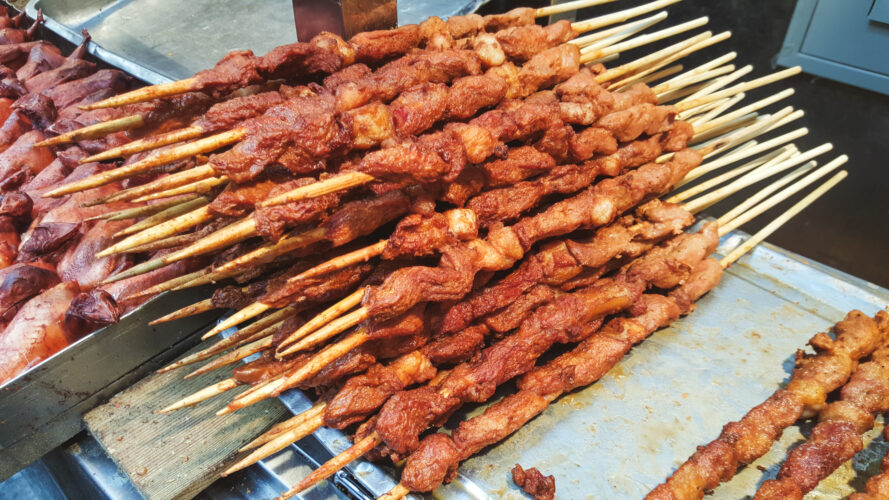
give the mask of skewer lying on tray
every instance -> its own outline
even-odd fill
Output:
[[[837,467],[861,449],[860,433],[872,427],[873,412],[885,411],[886,345],[889,340],[889,315],[881,310],[873,320],[859,311],[853,311],[834,327],[835,338],[820,332],[808,342],[817,350],[815,355],[799,353],[790,382],[748,413],[740,421],[727,424],[716,440],[701,448],[669,478],[645,497],[651,499],[682,499],[699,498],[733,476],[741,464],[749,465],[768,451],[781,432],[802,417],[818,414],[821,421],[815,428],[809,441],[791,451],[776,480],[765,481],[755,498],[800,498]],[[825,406],[828,394],[843,386],[840,400]],[[869,356],[871,360],[856,367],[857,362]]]

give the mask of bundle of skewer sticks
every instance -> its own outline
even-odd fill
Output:
[[[767,115],[758,112],[793,94],[789,89],[736,109],[746,93],[800,72],[797,67],[737,84],[752,68],[734,68],[732,52],[685,72],[679,60],[730,37],[704,32],[628,63],[605,67],[621,53],[704,26],[705,18],[642,34],[668,16],[657,10],[679,0],[663,0],[580,22],[537,26],[533,18],[553,14],[552,9],[519,9],[500,16],[466,16],[341,39],[325,33],[309,43],[281,47],[262,57],[237,52],[192,78],[115,97],[90,107],[134,105],[135,115],[58,136],[43,144],[52,146],[130,128],[151,129],[151,111],[174,96],[200,91],[219,101],[184,128],[144,138],[86,159],[92,161],[126,157],[123,165],[54,189],[46,196],[60,196],[123,179],[147,178],[143,183],[89,203],[150,202],[101,216],[117,220],[142,219],[115,235],[120,238],[97,256],[169,249],[166,254],[114,276],[109,281],[135,276],[184,260],[213,258],[206,267],[139,292],[147,295],[231,279],[241,283],[156,321],[169,321],[217,307],[240,309],[206,334],[205,339],[250,320],[255,321],[204,350],[165,368],[164,372],[221,354],[189,377],[260,354],[229,378],[164,409],[168,412],[252,384],[219,413],[231,412],[294,387],[360,391],[363,398],[336,395],[253,442],[260,448],[237,464],[238,469],[269,455],[323,424],[343,428],[361,422],[356,445],[288,493],[306,488],[367,451],[418,461],[419,436],[435,419],[417,423],[414,436],[397,436],[386,424],[415,393],[404,389],[416,384],[429,401],[446,406],[485,401],[487,390],[531,369],[539,354],[527,349],[513,371],[491,368],[488,382],[465,382],[489,356],[507,355],[513,342],[541,335],[534,323],[559,317],[558,307],[587,307],[540,347],[613,338],[625,322],[640,322],[640,337],[623,338],[623,351],[691,306],[709,288],[692,290],[694,282],[713,284],[714,263],[706,260],[717,238],[812,184],[847,160],[842,156],[817,169],[813,160],[831,149],[829,143],[801,153],[790,143],[808,132],[803,128],[757,142],[803,115],[789,107]],[[683,234],[697,213],[723,197],[798,166],[698,233]],[[653,199],[686,182],[742,161],[747,162],[661,202]],[[675,311],[655,321],[624,316],[663,299]],[[443,470],[451,470],[477,445],[445,443],[454,460]],[[540,410],[568,387],[552,393],[521,393]],[[844,177],[843,171],[794,207],[797,212]],[[768,234],[765,230],[723,261],[727,266]],[[558,9],[574,9],[605,2],[592,0],[559,5]],[[194,166],[177,172],[165,166],[188,158]],[[435,486],[409,483],[391,496]],[[766,227],[771,231],[792,216],[790,212]],[[645,291],[650,288],[673,291],[668,298]],[[599,334],[592,332],[608,316],[615,316]],[[321,262],[331,249],[342,249],[340,256]],[[578,240],[577,231],[595,231],[591,239]],[[670,275],[664,266],[685,270],[683,276]]]

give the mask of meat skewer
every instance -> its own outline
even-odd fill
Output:
[[[157,153],[146,159],[99,175],[53,191],[47,196],[55,196],[90,187],[139,172],[167,162],[210,151],[240,141],[240,145],[230,151],[211,158],[211,163],[217,170],[241,183],[255,176],[263,166],[275,161],[285,161],[285,165],[295,173],[304,168],[317,168],[310,165],[301,166],[294,162],[299,157],[283,160],[280,154],[269,158],[267,153],[260,156],[254,144],[259,140],[263,145],[273,141],[283,147],[305,153],[311,153],[314,158],[324,158],[324,155],[346,148],[366,148],[395,135],[398,130],[392,128],[391,120],[384,112],[389,108],[365,104],[376,93],[382,91],[386,97],[390,98],[409,88],[412,82],[411,78],[416,78],[421,76],[414,67],[404,65],[399,62],[394,65],[385,66],[377,72],[386,75],[383,79],[376,78],[376,74],[366,79],[369,87],[365,89],[365,83],[360,81],[353,87],[364,95],[354,97],[357,101],[352,102],[354,92],[345,97],[337,95],[335,107],[352,115],[357,126],[367,128],[361,136],[361,130],[354,131],[359,134],[353,139],[346,137],[338,138],[331,144],[317,144],[309,142],[318,132],[304,137],[291,131],[285,138],[275,127],[280,127],[281,117],[276,115],[285,112],[289,114],[295,111],[304,114],[308,108],[305,101],[293,100],[288,104],[275,107],[270,110],[261,118],[257,118],[236,128],[161,153]],[[519,72],[517,85],[510,85],[509,90],[505,95],[501,94],[500,98],[515,92],[520,96],[528,95],[538,86],[560,76],[560,71],[545,78],[534,74],[538,67],[543,71],[542,65],[575,66],[576,71],[577,60],[563,59],[569,57],[568,53],[578,49],[573,45],[557,45],[564,40],[559,37],[552,40],[545,40],[544,47],[551,46],[555,52],[548,55],[545,51],[534,56]],[[617,44],[621,46],[633,47],[701,25],[707,20],[704,18],[650,35],[645,35],[634,41]],[[312,125],[318,126],[325,121],[334,120],[333,111],[319,110],[306,114],[304,120],[320,120]],[[507,71],[503,76],[497,71],[492,71],[486,76],[507,83],[516,76]],[[379,82],[384,79],[393,80],[390,74],[401,75],[396,81],[402,86],[381,88]],[[288,115],[288,122],[292,127],[301,123],[297,118]],[[474,81],[470,76],[459,81],[472,85]],[[326,130],[338,122],[334,121],[325,127],[324,134],[332,134]],[[451,106],[441,110],[440,114],[446,116]],[[421,75],[426,80],[436,73]],[[381,135],[366,134],[369,130]],[[453,86],[454,92],[459,92],[459,87]],[[425,58],[423,54],[411,58]],[[409,134],[414,131],[408,129],[403,132]],[[565,78],[571,75],[566,73],[560,78]],[[615,46],[606,50],[616,51]],[[472,103],[471,99],[460,104]],[[338,141],[347,141],[342,146]],[[455,51],[440,53],[446,55]],[[463,76],[461,73],[449,76]],[[474,114],[474,111],[469,111],[468,115]],[[551,25],[557,29],[560,25]],[[446,71],[455,71],[448,67]],[[545,71],[554,71],[548,67]],[[317,117],[311,116],[319,112]],[[476,93],[476,99],[481,96]],[[300,129],[306,127],[300,124]],[[354,88],[346,85],[350,90]],[[325,139],[331,139],[325,135]]]
[[[235,261],[230,263],[222,268],[220,268],[218,273],[212,273],[201,280],[196,281],[188,286],[195,286],[199,284],[208,283],[213,281],[230,275],[231,274],[222,271],[227,271],[226,267],[231,268],[238,266],[238,265],[245,265],[247,261],[242,258],[240,258]]]
[[[366,428],[359,430],[358,440],[354,446],[315,471],[284,495],[289,496],[303,490],[337,470],[342,466],[381,442],[385,442],[390,449],[397,453],[412,452],[417,449],[418,444],[415,437],[416,431],[421,430],[433,420],[435,415],[453,408],[456,403],[448,392],[454,391],[467,394],[474,400],[481,400],[493,392],[493,388],[486,385],[493,364],[490,368],[484,368],[484,374],[473,378],[467,378],[467,382],[472,379],[471,384],[482,384],[483,388],[474,393],[471,385],[464,386],[461,378],[457,370],[452,371],[443,382],[439,382],[435,390],[441,395],[434,397],[425,395],[414,389],[415,398],[419,398],[415,403],[411,397],[403,401],[390,398],[379,415],[373,421],[373,432]],[[716,245],[715,226],[711,225],[709,229],[706,224],[701,233],[694,235],[682,235],[675,240],[684,240],[685,245],[681,244],[671,245],[665,248],[674,248],[678,256],[683,255],[682,259],[694,258],[693,255],[698,255],[697,260],[704,259]],[[649,252],[648,256],[630,264],[626,271],[627,275],[650,276],[651,283],[660,288],[667,287],[667,283],[676,283],[675,277],[665,280],[666,276],[662,274],[666,269],[677,269],[672,264],[664,266],[663,262],[657,263],[664,255],[657,252]],[[395,423],[386,412],[389,408],[393,416],[400,412],[399,408],[406,408],[417,403],[417,411],[405,412],[396,426],[391,426]],[[710,249],[702,254],[697,254],[698,250],[691,250],[698,245],[690,242],[697,240],[702,244],[709,239],[713,242],[705,245],[702,249]],[[523,347],[508,356],[527,356],[527,350],[531,345],[522,343]],[[449,467],[434,469],[433,474],[440,474],[443,479]],[[485,366],[484,356],[473,362],[480,369]],[[499,362],[511,368],[515,365],[511,362],[506,362],[507,358],[497,358]],[[507,412],[521,420],[515,424],[523,424],[521,413]],[[423,419],[421,424],[410,422],[413,418]],[[547,328],[553,328],[554,324],[551,318],[547,323]],[[460,458],[456,454],[450,453],[451,460]],[[725,260],[721,264],[726,267],[732,262]],[[382,432],[389,439],[382,439],[378,432]],[[580,314],[579,310],[572,310],[570,314]],[[404,495],[405,491],[401,488],[398,492]],[[456,379],[452,383],[448,382],[452,377]],[[712,232],[711,236],[706,236],[708,231]],[[421,404],[420,399],[426,399]],[[448,453],[443,455],[448,458]],[[546,407],[543,405],[540,410]]]
[[[860,435],[871,429],[874,424],[874,416],[889,410],[889,348],[883,346],[872,353],[869,361],[858,366],[842,388],[840,399],[829,404],[819,411],[817,424],[806,442],[790,451],[776,478],[765,481],[754,496],[754,500],[781,499],[800,499],[841,465],[864,448]],[[880,311],[875,318],[881,333],[883,343],[889,341],[889,318],[884,311]],[[830,350],[831,345],[820,345],[819,349]]]
[[[203,71],[188,79],[147,87],[93,104],[88,108],[113,107],[195,90],[208,90],[219,91],[283,77],[300,77],[304,75],[331,73],[354,62],[371,64],[401,55],[423,42],[433,42],[436,37],[455,39],[473,35],[488,29],[496,30],[533,24],[536,17],[541,17],[554,10],[547,8],[540,9],[518,8],[505,14],[483,17],[476,15],[454,16],[445,23],[436,18],[429,21],[436,28],[430,33],[421,33],[422,26],[408,25],[391,30],[361,33],[347,41],[329,33],[323,33],[309,42],[292,44],[280,47],[259,58],[248,52],[236,52],[228,54],[212,69]],[[634,10],[617,13],[584,26],[585,31],[624,20],[675,3],[680,0],[660,0],[639,7]],[[590,0],[583,3],[569,2],[571,11],[605,2],[601,0]],[[424,34],[432,35],[428,41],[423,39]],[[436,20],[444,26],[436,26]],[[561,6],[553,6],[561,11]],[[229,74],[238,75],[234,79]]]
[[[880,311],[875,321],[859,311],[853,311],[834,327],[836,335],[833,340],[826,334],[818,334],[809,341],[821,351],[813,355],[799,354],[791,380],[786,387],[777,391],[763,403],[749,412],[739,421],[726,425],[718,438],[700,449],[664,482],[647,495],[647,499],[671,499],[702,498],[705,492],[716,488],[720,483],[733,477],[740,464],[749,464],[767,452],[782,431],[804,415],[811,415],[825,404],[827,394],[844,385],[857,361],[865,357],[886,343],[885,313]]]

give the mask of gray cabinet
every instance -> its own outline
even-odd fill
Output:
[[[778,56],[778,63],[786,66],[801,65],[805,72],[886,94],[889,94],[889,0],[799,0],[795,10],[781,51]]]

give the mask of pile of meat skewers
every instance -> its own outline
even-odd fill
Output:
[[[93,255],[114,240],[115,234],[130,225],[128,221],[97,220],[97,216],[125,208],[136,209],[145,203],[122,203],[86,208],[81,203],[116,192],[128,183],[116,183],[57,199],[42,196],[57,185],[93,175],[109,167],[97,162],[82,162],[89,155],[130,141],[126,134],[115,133],[53,150],[35,146],[48,138],[65,131],[88,126],[120,114],[119,110],[85,111],[79,108],[133,88],[133,80],[119,70],[103,69],[85,58],[89,36],[84,32],[84,42],[65,57],[57,46],[39,38],[42,16],[27,28],[24,14],[10,18],[4,6],[1,13],[0,62],[2,96],[0,100],[0,275],[0,328],[0,384],[7,381],[92,331],[118,320],[120,316],[146,300],[127,300],[128,296],[169,278],[171,269],[101,287],[100,282],[151,256],[137,253],[97,259]]]
[[[430,490],[454,476],[458,463],[519,428],[563,393],[595,382],[637,342],[694,308],[695,301],[718,283],[721,270],[739,256],[713,260],[719,236],[821,178],[846,161],[843,156],[814,171],[810,160],[831,149],[829,144],[803,153],[784,145],[806,132],[793,131],[758,145],[747,141],[777,129],[801,116],[789,108],[762,117],[755,113],[779,99],[774,96],[730,112],[742,92],[797,73],[796,68],[728,87],[749,69],[734,70],[726,56],[662,82],[682,70],[668,64],[727,37],[704,32],[641,59],[608,69],[601,63],[619,52],[699,27],[705,18],[629,39],[666,16],[660,14],[576,38],[578,34],[654,10],[670,1],[660,1],[616,15],[543,27],[532,22],[541,10],[521,9],[499,16],[465,16],[359,35],[348,41],[327,34],[259,56],[235,52],[196,77],[89,105],[96,110],[127,104],[115,119],[59,135],[42,145],[53,146],[138,130],[145,138],[95,154],[89,161],[128,156],[122,165],[66,184],[45,194],[50,198],[128,181],[132,187],[97,198],[90,205],[152,201],[152,211],[124,206],[103,218],[144,218],[97,254],[103,258],[152,251],[158,256],[102,280],[111,284],[182,265],[171,279],[140,291],[136,297],[234,278],[237,284],[218,289],[213,297],[163,318],[170,320],[219,306],[240,310],[208,333],[207,337],[255,318],[253,323],[165,370],[223,354],[191,375],[202,373],[262,353],[229,378],[165,409],[170,411],[249,384],[221,413],[231,412],[291,388],[316,388],[321,398],[316,406],[256,440],[257,449],[229,471],[251,464],[322,426],[355,429],[355,445],[297,485],[286,497],[312,485],[362,455],[407,460],[401,484],[390,496]],[[700,208],[763,179],[802,164],[770,190],[795,182],[768,200],[686,234]],[[718,181],[737,180],[684,205],[656,200],[698,169],[713,169],[750,158]],[[485,403],[500,385],[517,378],[519,390],[451,433],[427,433],[463,404]],[[152,118],[197,91],[213,104],[191,106],[177,115],[183,126],[173,130]],[[544,365],[536,363],[559,343],[574,349]],[[842,172],[796,206],[797,211],[844,177]]]

